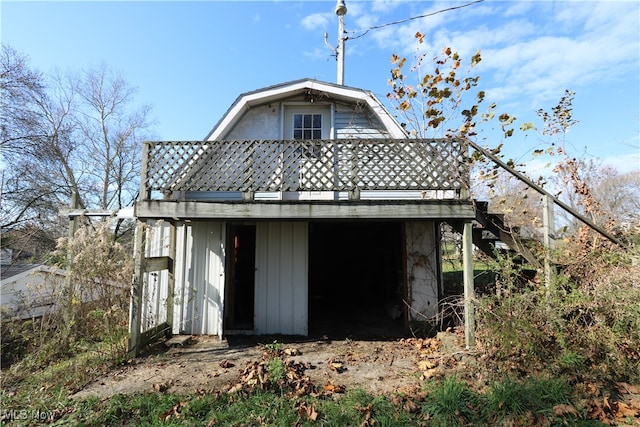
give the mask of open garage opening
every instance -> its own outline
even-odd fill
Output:
[[[314,335],[326,335],[332,338],[344,337],[373,338],[396,337],[405,333],[405,316],[403,300],[405,296],[402,222],[315,222],[310,224],[309,235],[309,332]]]

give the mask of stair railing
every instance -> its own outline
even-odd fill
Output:
[[[554,203],[612,242],[622,247],[627,246],[619,239],[600,226],[596,224],[591,220],[557,198],[540,186],[535,183],[523,174],[512,168],[491,152],[475,143],[467,139],[466,142],[468,146],[473,148],[512,175],[542,195],[545,196]]]

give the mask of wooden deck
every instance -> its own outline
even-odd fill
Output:
[[[469,161],[466,144],[454,139],[350,139],[346,140],[288,140],[149,142],[144,145],[140,200],[136,206],[136,218],[226,219],[289,219],[296,220],[344,218],[351,219],[466,219],[475,217],[469,194]]]

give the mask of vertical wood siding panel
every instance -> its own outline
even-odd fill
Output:
[[[208,256],[206,280],[204,282],[206,299],[205,300],[204,311],[206,318],[205,329],[204,333],[211,335],[220,335],[221,327],[221,322],[222,296],[224,292],[224,227],[222,222],[208,223],[208,244],[207,250]]]
[[[226,227],[223,222],[213,223],[214,242],[211,247],[213,264],[212,267],[212,273],[210,276],[211,295],[209,311],[211,315],[210,323],[211,328],[208,334],[222,336],[222,331],[223,327],[222,323],[224,299],[225,271],[225,252],[226,234],[225,236]]]
[[[216,244],[216,240],[215,231],[210,223],[208,224],[207,231],[207,242],[206,251],[207,255],[206,260],[204,279],[202,284],[204,297],[202,306],[203,324],[203,334],[211,334],[215,326],[214,322],[216,317],[214,312],[215,308],[213,305],[215,304],[215,292],[213,286],[213,280],[215,280],[215,257],[214,248]]]
[[[192,333],[197,334],[202,334],[202,313],[204,300],[202,283],[205,266],[206,252],[206,244],[207,234],[205,224],[198,223],[194,228],[192,254],[191,275],[192,279],[190,296],[191,302],[190,306],[191,310],[190,315],[190,321]]]

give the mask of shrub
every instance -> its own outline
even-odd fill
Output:
[[[559,274],[549,288],[540,286],[509,293],[505,296],[487,295],[478,300],[478,338],[487,350],[489,363],[495,367],[525,375],[535,372],[560,373],[571,375],[576,379],[589,378],[596,380],[630,381],[635,383],[640,379],[640,266],[633,264],[623,250],[611,247],[605,257],[601,251],[585,258],[579,270],[584,277],[575,275],[576,266],[571,266],[571,271]]]

